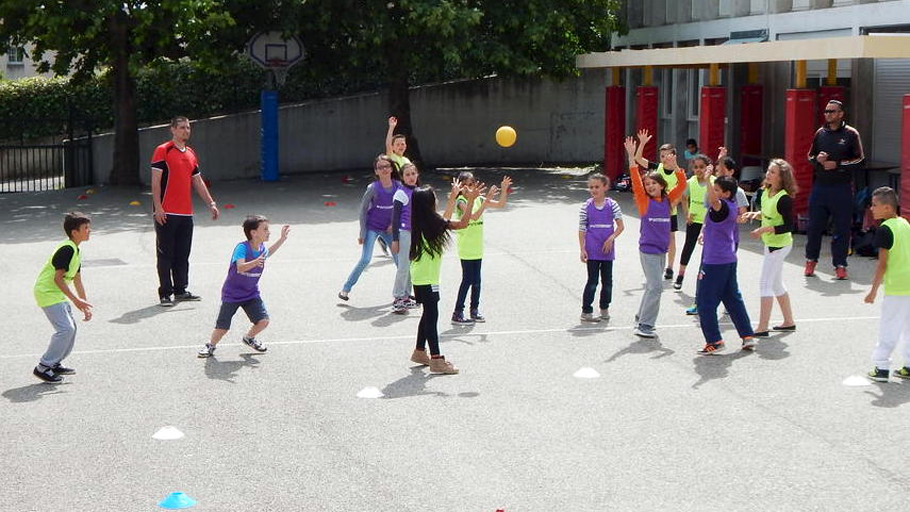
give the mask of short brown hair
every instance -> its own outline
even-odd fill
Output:
[[[391,140],[393,142],[399,139],[404,139],[406,142],[406,137],[404,134],[400,134],[400,133],[392,136]]]
[[[91,224],[91,220],[89,216],[81,212],[73,211],[74,212],[69,212],[64,216],[63,229],[68,238],[72,238],[72,231],[79,230],[83,224]]]
[[[176,116],[171,119],[170,126],[172,128],[176,128],[180,123],[185,121],[185,122],[189,123],[189,119],[185,116]]]
[[[659,153],[663,151],[668,151],[672,154],[676,155],[677,154],[677,150],[675,146],[673,144],[665,143],[658,148]]]
[[[601,182],[604,187],[609,187],[610,180],[609,177],[604,174],[597,172],[589,175],[588,180],[596,180]]]
[[[251,240],[251,232],[259,228],[261,223],[270,221],[264,216],[260,215],[251,215],[246,218],[243,223],[243,229],[247,240]]]

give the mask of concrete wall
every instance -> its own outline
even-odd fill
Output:
[[[581,77],[559,82],[540,79],[489,79],[456,82],[415,88],[411,91],[412,120],[425,162],[433,166],[454,166],[478,164],[507,164],[600,162],[603,157],[603,125],[605,73],[601,71],[585,71]],[[369,167],[375,155],[383,151],[388,114],[386,95],[376,93],[284,106],[279,113],[280,167],[281,173],[297,173]],[[249,178],[259,175],[259,113],[250,113],[194,121],[190,144],[197,152],[204,175],[211,180]],[[112,133],[94,137],[94,176],[97,183],[107,183],[112,164]],[[143,183],[149,182],[148,164],[155,146],[171,138],[166,125],[139,130]],[[508,150],[497,146],[494,139],[495,129],[502,125],[512,125],[518,133],[518,142]]]

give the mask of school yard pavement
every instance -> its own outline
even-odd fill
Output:
[[[486,324],[454,328],[448,321],[460,277],[458,257],[451,249],[444,260],[440,325],[443,353],[462,370],[458,376],[431,376],[409,362],[420,310],[405,316],[390,315],[393,264],[379,252],[345,304],[335,296],[358,257],[356,207],[370,172],[293,177],[274,184],[243,182],[216,183],[212,189],[224,215],[217,222],[197,214],[189,288],[204,299],[163,310],[156,304],[155,241],[147,195],[128,189],[100,188],[86,200],[75,199],[85,190],[0,195],[0,267],[3,340],[0,357],[0,509],[4,511],[152,511],[166,494],[180,490],[198,501],[198,511],[652,511],[857,510],[906,503],[910,474],[905,458],[910,439],[910,383],[860,385],[878,329],[879,305],[863,305],[875,260],[850,257],[851,281],[833,281],[826,239],[817,279],[802,277],[802,235],[784,268],[792,298],[799,331],[762,340],[754,353],[740,352],[733,327],[724,325],[729,348],[722,356],[697,356],[703,340],[695,318],[683,315],[694,295],[694,266],[680,294],[666,286],[655,340],[640,340],[630,334],[643,283],[637,251],[638,220],[629,193],[612,193],[624,206],[626,232],[618,241],[610,324],[580,324],[579,315],[585,272],[577,253],[577,210],[587,195],[584,180],[576,170],[509,170],[516,183],[507,209],[486,214],[482,303]],[[61,213],[78,208],[93,215],[93,238],[83,245],[83,277],[96,318],[79,326],[75,351],[67,361],[79,373],[57,386],[40,383],[30,374],[52,331],[30,294],[38,270],[62,236]],[[248,212],[268,215],[276,237],[281,223],[293,226],[289,240],[267,264],[261,286],[273,323],[260,337],[270,350],[256,354],[238,342],[248,323],[241,312],[213,359],[195,358],[213,325],[231,249],[242,238],[241,221]],[[738,277],[754,324],[757,317],[760,244],[743,233]],[[170,424],[186,435],[174,441],[153,440],[152,434]],[[498,183],[502,169],[481,170],[483,180]],[[383,398],[357,398],[366,387],[379,389]],[[447,187],[435,174],[424,181]]]

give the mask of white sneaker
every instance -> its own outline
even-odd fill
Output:
[[[579,319],[583,322],[597,323],[601,321],[601,317],[597,317],[592,313],[582,313]]]
[[[639,327],[637,327],[631,332],[635,335],[644,338],[654,338],[657,336],[653,331],[645,330]]]

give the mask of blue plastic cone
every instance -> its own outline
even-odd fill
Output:
[[[182,509],[189,508],[197,504],[195,500],[182,492],[173,492],[158,503],[158,506],[165,509]]]

